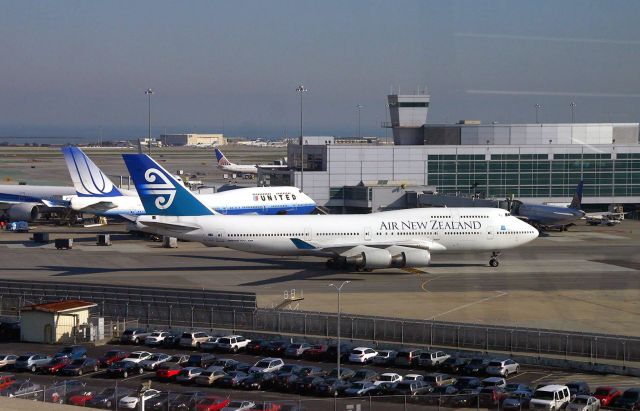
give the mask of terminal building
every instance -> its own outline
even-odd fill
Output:
[[[225,139],[223,134],[202,134],[184,133],[182,134],[163,134],[159,137],[162,144],[166,146],[190,146],[194,147],[201,146],[216,146],[225,144]]]
[[[640,202],[640,128],[638,123],[500,124],[481,124],[477,121],[462,121],[457,124],[426,124],[430,98],[425,95],[389,95],[388,100],[391,121],[382,125],[393,130],[394,145],[369,144],[365,145],[333,144],[332,140],[304,137],[304,148],[299,144],[288,144],[289,171],[266,171],[259,177],[275,185],[295,185],[300,187],[318,203],[334,212],[366,212],[400,208],[436,205],[435,193],[461,196],[467,198],[504,200],[511,195],[523,201],[543,203],[569,203],[580,180],[584,179],[583,204],[588,208],[605,210],[617,204],[625,205],[625,211],[633,211]],[[301,170],[301,152],[304,151],[304,174]]]

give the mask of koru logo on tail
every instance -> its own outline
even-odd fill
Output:
[[[145,171],[144,178],[149,184],[142,185],[143,195],[155,195],[157,196],[154,203],[157,209],[164,210],[171,206],[175,198],[176,192],[176,188],[162,172],[155,168],[150,168]],[[162,182],[155,182],[159,180]]]

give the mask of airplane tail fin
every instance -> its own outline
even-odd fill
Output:
[[[232,165],[232,164],[221,151],[218,148],[214,148],[218,164],[218,166],[227,166]]]
[[[583,193],[583,190],[584,180],[581,180],[578,184],[574,195],[572,201],[569,206],[569,208],[577,210],[581,210],[581,205]]]
[[[147,214],[173,216],[191,216],[214,215],[214,212],[205,205],[190,191],[176,180],[172,174],[167,171],[146,154],[123,154],[123,158],[128,169]]]
[[[71,146],[62,147],[62,151],[75,189],[78,196],[91,197],[111,197],[122,196],[123,194],[89,157],[79,148]]]

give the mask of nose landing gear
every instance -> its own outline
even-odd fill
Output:
[[[489,261],[489,265],[492,267],[497,267],[499,266],[499,262],[497,258],[500,253],[495,251],[494,251]]]

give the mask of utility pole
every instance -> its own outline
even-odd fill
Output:
[[[543,106],[540,104],[535,104],[535,116],[536,124],[539,124],[539,111]]]
[[[356,109],[357,107],[357,126],[358,124],[357,131],[357,137],[359,138],[363,137],[361,135],[361,110],[364,106],[360,104],[357,104]]]
[[[342,330],[340,329],[341,309],[341,291],[343,287],[351,282],[349,280],[342,282],[341,286],[336,286],[334,283],[328,285],[334,288],[337,290],[338,300],[337,325],[337,376],[340,381],[342,377],[340,366],[341,360],[340,332]]]
[[[575,111],[576,103],[572,101],[569,105],[571,109],[571,119],[572,123],[575,123]]]
[[[149,88],[145,90],[145,95],[149,96],[148,97],[148,150],[150,156],[151,154],[151,96],[153,93],[152,89]]]
[[[300,190],[303,191],[304,189],[304,146],[304,141],[303,134],[304,136],[303,127],[303,94],[309,90],[304,87],[305,86],[301,84],[296,87],[296,91],[300,94],[300,134],[301,156],[301,183]]]

